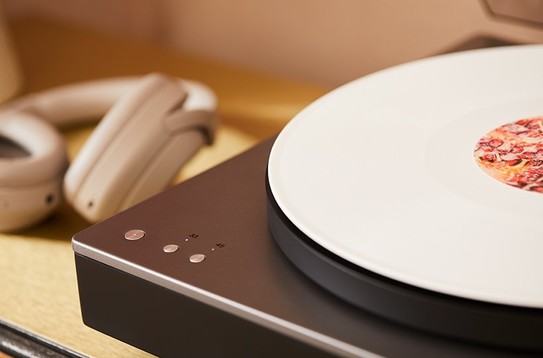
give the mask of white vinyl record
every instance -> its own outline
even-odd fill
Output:
[[[304,234],[329,251],[360,267],[408,284],[443,293],[483,301],[543,309],[543,189],[543,149],[538,136],[543,137],[543,46],[533,45],[471,51],[430,58],[398,66],[358,79],[328,94],[307,107],[288,124],[277,138],[269,159],[268,172],[271,191],[281,210]],[[502,135],[506,132],[515,136],[507,142]],[[526,140],[521,146],[519,136]]]

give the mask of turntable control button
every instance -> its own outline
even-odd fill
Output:
[[[195,254],[191,256],[190,255],[189,261],[192,263],[199,263],[205,260],[206,256],[202,254]]]
[[[175,244],[169,244],[163,247],[163,251],[166,253],[171,253],[176,252],[179,248],[179,246]]]
[[[124,236],[126,240],[128,240],[133,241],[138,240],[144,237],[146,233],[145,232],[145,231],[137,229],[133,229],[135,230],[130,230],[126,232]]]

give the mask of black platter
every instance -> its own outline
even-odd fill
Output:
[[[285,215],[277,204],[266,178],[268,223],[271,235],[282,251],[294,265],[313,281],[326,290],[357,307],[398,323],[430,333],[492,346],[529,351],[543,351],[543,309],[538,309],[490,303],[457,297],[423,289],[394,280],[357,266],[347,261],[318,245],[295,226]]]

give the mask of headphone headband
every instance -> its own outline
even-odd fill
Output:
[[[87,122],[103,116],[120,98],[128,93],[141,81],[141,77],[124,77],[120,78],[95,80],[87,82],[66,85],[38,93],[28,95],[9,104],[0,109],[0,114],[11,112],[24,112],[31,113],[56,126],[61,127]],[[217,102],[215,95],[205,86],[195,81],[176,79],[177,85],[183,90],[190,94],[186,100],[183,107],[185,111],[202,110],[209,111],[216,108]]]

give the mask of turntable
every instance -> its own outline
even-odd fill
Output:
[[[87,325],[159,356],[192,356],[296,353],[309,355],[372,356],[468,355],[495,356],[543,353],[543,228],[537,222],[543,208],[543,46],[519,46],[451,54],[405,64],[356,80],[326,95],[299,113],[278,136],[191,180],[76,235],[73,240],[83,318]]]

